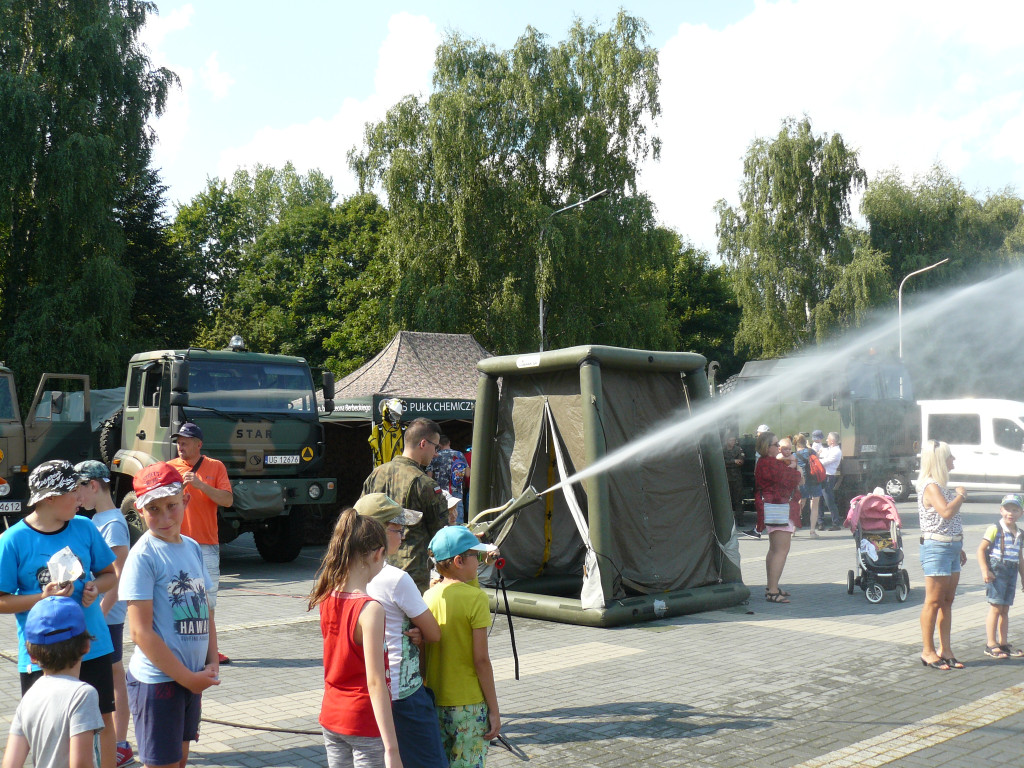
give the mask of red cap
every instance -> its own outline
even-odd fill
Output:
[[[179,471],[169,464],[164,462],[160,462],[146,467],[133,478],[133,485],[136,496],[136,507],[140,510],[155,499],[183,492],[183,479]]]

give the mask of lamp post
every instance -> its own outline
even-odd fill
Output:
[[[923,268],[910,273],[903,278],[898,288],[898,333],[899,355],[900,362],[902,362],[902,295],[903,287],[907,280],[912,277],[937,267],[949,261],[948,257],[940,261]],[[901,368],[899,384],[899,394],[901,400],[903,397],[903,377]]]
[[[541,275],[543,268],[541,249],[545,232],[551,219],[560,214],[583,206],[588,203],[603,197],[609,193],[609,189],[605,188],[583,199],[555,211],[545,219],[538,242],[538,257],[537,288],[539,311],[539,320],[540,352],[544,352],[544,321],[545,317],[544,300],[541,288]]]

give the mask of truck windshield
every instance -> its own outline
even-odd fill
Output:
[[[189,371],[189,405],[206,407],[228,412],[316,413],[311,377],[308,368],[300,365],[262,362],[199,361],[191,360]]]
[[[901,377],[902,379],[902,399],[913,400],[913,393],[910,383],[910,378],[904,367],[898,364],[891,364],[873,365],[851,365],[847,372],[847,384],[850,398],[860,400],[901,400]]]

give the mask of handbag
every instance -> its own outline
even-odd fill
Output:
[[[764,521],[765,525],[787,526],[790,522],[790,507],[788,503],[770,503],[766,502],[763,504],[764,510]]]

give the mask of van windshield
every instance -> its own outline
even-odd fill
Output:
[[[292,364],[252,362],[203,361],[192,360],[189,369],[189,405],[207,407],[226,412],[316,413],[311,376],[307,367]]]

